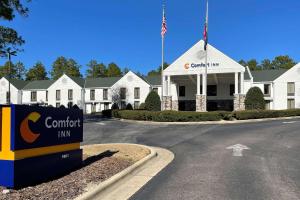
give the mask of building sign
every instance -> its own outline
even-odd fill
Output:
[[[196,68],[204,68],[206,65],[206,64],[202,62],[200,63],[193,63],[189,64],[191,63],[186,63],[184,66],[185,69]],[[207,67],[219,67],[220,65],[220,63],[212,62],[208,63],[207,63]]]
[[[8,106],[0,106],[0,114],[1,118],[0,123],[1,130],[0,139],[1,143],[0,154],[0,185],[7,187],[14,188],[36,184],[57,176],[62,175],[79,166],[82,162],[82,151],[80,148],[80,143],[83,139],[83,112],[79,109],[70,109],[34,106],[20,105],[12,105]]]

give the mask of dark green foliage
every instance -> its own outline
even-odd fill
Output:
[[[161,64],[156,70],[152,70],[148,72],[148,76],[152,76],[161,75]],[[165,69],[170,65],[166,62],[164,62],[163,67]]]
[[[133,108],[131,104],[129,102],[126,106],[126,110],[133,110]]]
[[[92,60],[87,64],[88,68],[86,72],[86,76],[89,78],[93,78],[104,77],[106,76],[106,67],[103,63],[99,63],[95,60]]]
[[[267,110],[263,111],[259,110],[255,110],[241,111],[233,112],[233,117],[237,119],[238,120],[257,119],[266,118],[270,118],[287,117],[300,116],[300,109],[293,109],[289,110]]]
[[[33,67],[29,69],[29,70],[26,74],[26,80],[30,81],[39,80],[46,80],[48,79],[47,74],[45,67],[41,62],[37,62]]]
[[[58,57],[54,62],[52,67],[52,71],[50,72],[52,79],[56,80],[57,79],[61,77],[64,74],[75,77],[82,77],[81,73],[80,72],[80,67],[81,67],[76,61],[72,59],[68,59],[62,56],[60,57]]]
[[[111,118],[112,116],[112,109],[108,109],[110,110],[103,110],[102,113],[102,117],[107,118]]]
[[[145,103],[141,103],[139,107],[139,110],[145,110],[146,108],[145,107]]]
[[[106,72],[106,76],[109,77],[117,77],[122,75],[121,68],[120,70],[119,66],[114,63],[110,63],[107,68]]]
[[[145,109],[149,111],[160,111],[161,109],[161,103],[159,95],[155,91],[151,91],[148,95],[145,101]]]
[[[246,110],[257,110],[255,109],[264,110],[265,108],[265,103],[264,96],[260,88],[256,87],[251,87],[253,88],[250,88],[246,95],[245,104]]]
[[[113,110],[113,116],[117,118],[129,119],[134,120],[152,121],[165,122],[178,122],[199,121],[218,121],[222,119],[223,119],[224,112],[220,113],[221,112],[205,112],[201,113],[197,112],[193,112],[173,111],[140,111],[142,110],[137,111],[137,110],[133,111],[119,110],[120,111],[115,110],[114,112]]]
[[[113,103],[112,107],[110,108],[113,110],[118,110],[119,108],[118,104],[117,103]]]
[[[290,117],[296,116],[300,116],[300,109],[293,109],[291,110],[278,110],[274,111],[268,110],[258,110],[244,111],[228,112],[224,111],[216,112],[196,112],[174,111],[161,111],[157,112],[153,111],[135,110],[131,111],[127,110],[112,110],[112,117],[134,120],[146,121],[169,122],[186,122],[209,121],[231,120],[234,118],[238,120],[256,119],[267,118]]]

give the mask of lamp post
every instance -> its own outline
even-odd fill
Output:
[[[10,48],[8,48],[4,51],[0,51],[2,52],[0,53],[8,56],[9,63],[8,64],[9,68],[8,73],[8,102],[6,103],[11,104],[11,95],[10,86],[11,70],[11,56],[16,56],[16,53],[18,53]]]

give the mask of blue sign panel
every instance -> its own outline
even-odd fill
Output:
[[[82,110],[78,109],[53,108],[51,107],[25,106],[27,105],[12,105],[11,108],[11,150],[32,149],[30,148],[44,147],[56,145],[75,143],[82,142],[83,138],[83,115]]]

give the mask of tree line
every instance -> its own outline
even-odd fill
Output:
[[[41,61],[37,62],[31,67],[27,70],[24,64],[19,61],[15,63],[11,63],[10,64],[8,60],[3,66],[0,66],[0,77],[6,76],[15,79],[30,81],[37,80],[46,80],[51,79],[56,80],[64,74],[76,77],[83,77],[80,71],[81,67],[74,59],[70,58],[69,59],[62,56],[60,56],[53,62],[51,70],[48,73],[45,66]],[[87,65],[87,68],[85,76],[88,78],[109,77],[118,77],[125,74],[130,70],[126,67],[122,70],[114,61],[106,66],[104,63],[100,63],[95,60],[91,60]],[[141,75],[140,73],[137,74]]]
[[[260,62],[259,62],[255,59],[251,59],[247,61],[243,60],[240,60],[239,63],[244,66],[248,66],[251,71],[259,70],[263,70],[282,69],[289,69],[296,65],[296,64],[295,60],[294,60],[287,55],[279,55],[281,56],[277,56],[272,60],[268,59],[264,59]]]

